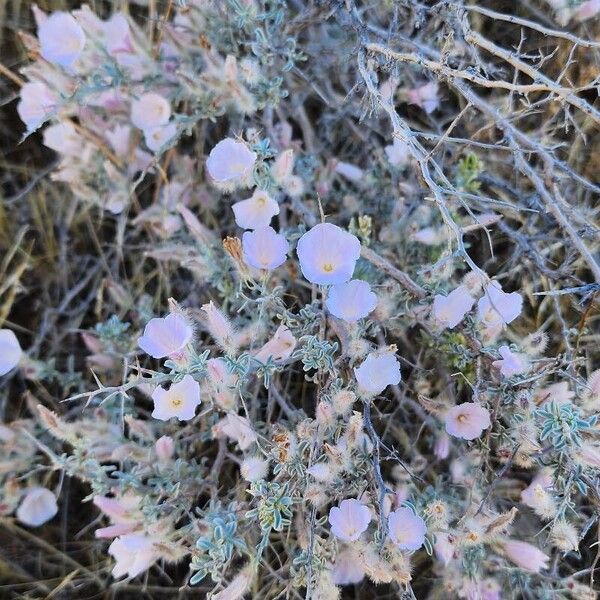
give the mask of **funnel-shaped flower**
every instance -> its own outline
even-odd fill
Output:
[[[174,357],[183,352],[183,351],[192,338],[193,330],[184,317],[176,313],[172,313],[163,318],[154,318],[149,321],[146,326],[143,334],[138,340],[139,347],[154,358]]]
[[[354,322],[368,315],[377,306],[377,298],[376,294],[372,292],[370,286],[367,282],[360,280],[352,280],[346,283],[336,285],[331,287],[326,303],[328,310],[335,316],[347,322]]]
[[[355,499],[347,499],[342,501],[338,507],[331,507],[329,514],[329,521],[332,533],[338,538],[347,542],[356,541],[368,527],[371,520],[371,513],[369,509],[359,501]]]
[[[181,421],[189,420],[194,417],[196,408],[200,403],[200,387],[198,383],[191,375],[187,374],[180,382],[174,384],[167,390],[159,386],[154,391],[152,395],[155,407],[152,415],[154,418],[166,421],[173,417],[177,417]]]

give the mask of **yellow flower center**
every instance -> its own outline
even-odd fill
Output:
[[[170,400],[170,402],[172,407],[175,408],[176,408],[182,405],[183,401],[180,397],[175,397]]]
[[[323,266],[323,271],[327,272],[328,273],[332,272],[334,267],[333,266],[331,263],[325,263]]]
[[[467,416],[464,414],[459,414],[457,418],[457,419],[459,423],[463,423],[467,421]]]
[[[256,199],[258,205],[262,207],[265,206],[266,202],[266,199],[264,195],[259,195]]]

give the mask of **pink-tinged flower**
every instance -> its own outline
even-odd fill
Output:
[[[376,294],[372,292],[370,286],[367,282],[360,280],[352,280],[348,282],[332,286],[325,304],[332,315],[348,322],[354,322],[366,316],[375,309],[377,302],[377,298]]]
[[[71,157],[81,157],[83,148],[85,142],[82,137],[78,134],[71,122],[66,121],[47,127],[43,133],[43,141],[44,145],[63,155]]]
[[[271,226],[258,229],[254,231],[246,231],[242,237],[242,244],[245,262],[249,265],[258,269],[271,270],[279,266],[285,262],[289,248],[288,242],[284,236],[275,232]]]
[[[166,421],[173,417],[177,417],[181,421],[186,421],[192,419],[195,415],[196,408],[200,403],[200,385],[189,373],[179,382],[171,385],[168,390],[158,386],[151,395],[154,402],[154,409],[152,416],[157,419]]]
[[[176,123],[172,122],[157,127],[149,128],[144,130],[144,138],[147,148],[153,152],[156,152],[172,140],[174,139],[177,134],[177,128]]]
[[[224,435],[236,441],[239,447],[242,451],[246,450],[258,439],[247,418],[233,414],[229,414],[213,427],[213,431],[217,437]]]
[[[363,579],[365,575],[364,569],[359,559],[350,548],[341,551],[336,557],[332,572],[332,576],[334,584],[339,585],[350,585],[360,583]]]
[[[206,324],[212,336],[222,347],[227,349],[231,346],[234,340],[234,330],[232,324],[224,313],[212,301],[201,306],[202,311],[206,314]]]
[[[521,499],[523,503],[535,510],[535,512],[545,517],[551,517],[555,512],[555,504],[554,499],[550,491],[553,486],[553,479],[550,473],[546,470],[541,470],[534,478],[528,487],[521,492]]]
[[[155,443],[155,450],[157,457],[159,461],[165,463],[169,461],[173,457],[175,447],[173,438],[169,436],[165,435],[158,439]]]
[[[297,245],[297,252],[302,272],[305,278],[312,283],[324,285],[345,283],[351,278],[357,261],[360,256],[361,246],[357,237],[332,224],[322,223],[313,227],[300,238]]]
[[[496,580],[490,579],[486,579],[479,584],[478,596],[475,596],[474,600],[502,600],[500,585]]]
[[[223,409],[227,410],[231,410],[235,408],[237,401],[235,387],[239,377],[228,370],[226,360],[219,358],[214,358],[207,361],[207,366],[208,378],[212,392],[211,396],[216,404]]]
[[[51,14],[40,26],[38,30],[38,37],[40,44],[40,52],[43,58],[50,62],[61,66],[69,70],[81,54],[85,46],[86,38],[84,31],[72,15],[59,11]]]
[[[109,20],[103,23],[104,35],[106,49],[110,55],[117,58],[122,54],[131,54],[135,53],[131,31],[129,23],[126,17],[123,13],[119,12],[113,15]]]
[[[594,468],[600,469],[600,447],[588,442],[584,442],[579,449],[575,451],[574,458],[579,462]]]
[[[434,447],[434,453],[437,458],[441,460],[445,460],[449,456],[451,443],[449,436],[445,433],[441,433],[436,440]]]
[[[354,182],[358,182],[362,179],[364,175],[364,171],[360,168],[352,164],[340,161],[336,163],[335,172],[350,180]]]
[[[246,457],[240,466],[240,472],[244,480],[251,482],[267,478],[269,469],[269,465],[267,461],[257,456]]]
[[[411,509],[405,507],[401,507],[390,513],[388,519],[389,537],[401,550],[416,551],[423,545],[427,528],[424,520],[417,515],[415,515]]]
[[[111,498],[104,496],[94,496],[93,502],[113,523],[109,526],[95,530],[95,536],[102,539],[118,537],[133,532],[140,527],[140,523],[143,517],[139,509],[140,497],[133,494],[126,494],[118,498]]]
[[[23,353],[21,347],[17,338],[13,331],[8,329],[0,329],[0,376],[6,374],[18,365]]]
[[[437,82],[430,82],[408,91],[409,102],[418,106],[424,110],[428,114],[430,114],[439,107],[438,84]]]
[[[579,5],[575,17],[578,22],[582,22],[594,17],[600,12],[600,0],[588,0]]]
[[[437,559],[445,565],[448,565],[453,558],[455,558],[455,546],[449,535],[446,533],[440,532],[436,532],[435,536],[434,551]]]
[[[503,376],[509,378],[515,375],[523,373],[527,371],[529,367],[527,362],[522,355],[512,352],[508,346],[504,345],[497,348],[502,358],[501,360],[497,360],[492,363],[494,367],[498,368]]]
[[[293,149],[287,149],[279,154],[275,160],[271,168],[271,173],[275,181],[281,185],[282,184],[287,181],[292,174],[294,163],[294,153]]]
[[[141,95],[138,99],[133,100],[131,108],[131,121],[135,127],[142,130],[146,130],[160,127],[167,124],[171,115],[171,106],[168,100],[159,94],[152,92]]]
[[[234,203],[232,207],[235,216],[235,220],[238,226],[245,229],[259,229],[269,226],[273,216],[278,215],[280,211],[279,204],[264,191],[256,189],[251,198]]]
[[[27,131],[31,132],[37,129],[57,110],[58,98],[44,83],[35,81],[29,82],[22,86],[20,92],[20,100],[17,106],[17,111],[22,121],[27,127]]]
[[[450,408],[446,414],[445,419],[445,425],[447,433],[453,436],[467,440],[472,440],[480,436],[484,430],[491,426],[490,416],[489,411],[478,403],[468,402]]]
[[[492,281],[485,290],[484,295],[478,302],[478,315],[485,327],[491,327],[509,324],[521,314],[523,301],[523,297],[517,292],[508,293],[504,292],[498,282]]]
[[[408,163],[410,156],[408,145],[404,142],[396,138],[395,138],[392,145],[389,145],[384,148],[389,163],[395,167],[402,167]]]
[[[542,570],[548,568],[549,557],[536,547],[529,543],[511,539],[507,539],[503,544],[506,555],[514,564],[528,571],[538,573]]]
[[[329,514],[329,521],[332,533],[339,539],[348,542],[357,541],[366,530],[371,520],[371,510],[356,499],[347,499],[342,501],[338,507],[331,507]]]
[[[155,546],[153,538],[142,534],[127,534],[117,538],[113,541],[109,547],[108,552],[117,561],[112,572],[113,577],[117,579],[125,575],[129,577],[135,577],[148,569],[158,559],[159,555]]]
[[[401,379],[400,364],[394,355],[390,352],[384,352],[382,353],[370,353],[360,366],[354,369],[355,376],[360,390],[371,395],[377,395],[384,391],[388,385],[398,385]]]
[[[474,305],[475,301],[465,286],[459,286],[446,296],[438,294],[434,297],[432,312],[433,317],[442,327],[451,329],[457,326]]]
[[[221,183],[240,181],[248,178],[252,173],[257,157],[256,153],[250,150],[247,145],[232,138],[226,138],[218,143],[211,151],[206,162],[206,166],[209,174],[214,181]]]
[[[273,361],[282,361],[289,358],[296,346],[297,342],[290,330],[285,325],[280,325],[271,339],[263,345],[259,351],[254,356],[255,359],[264,364],[270,359]]]
[[[569,389],[569,383],[565,381],[552,384],[536,392],[534,399],[537,404],[555,403],[560,405],[569,403],[575,395],[575,392]]]
[[[177,313],[172,313],[163,318],[154,318],[149,321],[145,327],[143,335],[138,340],[138,345],[145,352],[154,358],[175,357],[183,353],[184,349],[191,340],[193,335],[193,330],[185,318],[181,315]]]
[[[33,527],[39,527],[54,517],[57,513],[58,509],[55,495],[49,490],[43,487],[33,487],[26,490],[25,495],[18,508],[16,513],[17,519],[26,525]]]

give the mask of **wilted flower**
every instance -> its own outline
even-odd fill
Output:
[[[272,270],[285,262],[289,248],[288,242],[284,236],[275,232],[271,226],[258,229],[254,231],[245,231],[242,237],[242,243],[245,261],[251,266],[258,269]]]
[[[345,321],[353,322],[368,315],[377,306],[377,296],[371,290],[370,286],[367,282],[360,280],[352,280],[348,282],[335,285],[331,287],[326,303],[328,310],[335,316]]]
[[[28,132],[34,131],[42,125],[54,112],[57,108],[58,102],[57,96],[42,82],[35,81],[26,83],[21,87],[20,94],[20,100],[17,106],[17,111],[21,119],[27,127]]]
[[[149,321],[145,327],[143,335],[138,340],[138,344],[141,349],[154,358],[175,357],[182,354],[185,348],[192,338],[193,334],[193,330],[185,318],[178,313],[172,313],[163,318],[154,318]]]
[[[524,356],[512,352],[508,346],[504,345],[498,348],[498,351],[502,358],[501,360],[497,360],[492,363],[494,367],[498,368],[503,376],[509,378],[515,375],[523,373],[528,370],[528,362],[522,357]]]
[[[569,403],[575,396],[575,392],[569,389],[569,383],[566,381],[561,381],[547,386],[536,392],[534,399],[537,404],[547,404],[554,403],[560,405]]]
[[[351,278],[357,261],[360,255],[361,246],[357,237],[332,224],[324,223],[315,226],[303,235],[298,241],[297,250],[301,269],[304,276],[310,282],[321,285],[336,284],[344,283]]]
[[[392,352],[384,352],[382,353],[370,353],[360,366],[354,369],[355,376],[357,380],[360,390],[372,395],[376,395],[384,391],[388,385],[397,385],[401,380],[400,364]]]
[[[23,354],[18,339],[12,330],[6,329],[0,329],[0,376],[7,373],[17,366]]]
[[[343,550],[336,556],[334,565],[332,571],[333,582],[337,585],[348,585],[360,583],[364,579],[365,571],[361,563],[356,555],[351,549],[348,548]]]
[[[507,557],[518,566],[526,570],[537,573],[548,567],[549,557],[536,547],[526,542],[509,539],[502,544]]]
[[[536,475],[528,487],[521,492],[521,500],[528,506],[534,509],[536,513],[544,517],[550,517],[554,515],[556,509],[554,499],[552,495],[548,490],[552,488],[553,484],[553,479],[549,471],[544,470]]]
[[[43,133],[43,141],[44,145],[66,156],[76,157],[81,155],[83,149],[84,141],[70,121],[65,121],[50,126],[45,129]]]
[[[484,296],[478,300],[478,314],[479,318],[486,327],[492,327],[500,325],[506,325],[510,323],[520,315],[522,310],[523,298],[518,292],[507,293],[503,291],[500,285],[497,281],[492,281],[485,289]]]
[[[286,360],[292,353],[296,346],[297,341],[289,329],[285,325],[280,325],[271,339],[263,345],[263,346],[253,357],[261,363],[266,363],[270,359],[274,361],[279,361]]]
[[[26,490],[25,495],[18,508],[16,513],[17,519],[26,525],[33,527],[39,527],[54,517],[57,513],[58,509],[55,495],[49,490],[43,487],[31,487]]]
[[[472,440],[480,436],[484,430],[491,426],[490,416],[489,411],[478,403],[468,402],[450,408],[446,414],[445,419],[445,424],[447,433],[453,436],[467,440]]]
[[[581,447],[575,450],[574,457],[577,461],[585,465],[598,469],[600,469],[600,447],[590,442],[584,442]]]
[[[560,549],[565,552],[573,551],[577,551],[579,547],[579,534],[575,526],[569,522],[564,520],[558,520],[553,524],[551,531],[551,538],[554,544]]]
[[[155,443],[155,451],[159,461],[164,462],[168,462],[172,458],[174,451],[174,441],[172,437],[165,435],[158,439]]]
[[[389,162],[392,166],[399,167],[404,166],[408,162],[410,155],[408,145],[404,142],[394,137],[393,144],[385,147],[384,150],[387,156]]]
[[[217,436],[221,434],[226,436],[236,441],[242,451],[246,450],[256,441],[257,437],[248,420],[244,417],[233,414],[229,414],[213,427]]]
[[[427,528],[425,521],[410,509],[405,507],[400,507],[388,515],[388,526],[390,539],[402,550],[416,551],[423,545]]]
[[[216,404],[220,407],[226,410],[232,410],[237,405],[236,391],[233,389],[237,382],[238,376],[228,370],[226,361],[221,358],[214,358],[207,361],[207,365],[208,379],[212,388],[212,396]]]
[[[177,128],[176,123],[172,122],[164,125],[160,125],[156,127],[148,128],[144,130],[144,137],[145,143],[148,149],[154,152],[159,150],[177,135]]]
[[[207,160],[206,165],[208,172],[214,181],[224,183],[242,180],[247,178],[252,172],[257,157],[256,153],[250,150],[245,143],[236,141],[232,138],[226,138],[218,143],[211,151]]]
[[[259,229],[269,226],[273,216],[278,215],[280,211],[279,204],[264,191],[256,189],[251,198],[234,203],[232,207],[237,225],[245,229]]]
[[[119,578],[126,574],[129,577],[135,577],[145,571],[158,559],[158,555],[153,538],[142,534],[127,534],[119,537],[114,540],[109,547],[108,552],[117,561],[112,572],[113,577]]]
[[[167,124],[171,115],[171,106],[168,100],[159,94],[152,92],[141,95],[138,99],[133,100],[131,108],[131,121],[134,126],[142,130],[149,130],[163,126]]]
[[[167,391],[159,385],[152,394],[152,398],[154,401],[154,410],[152,414],[154,418],[166,421],[173,417],[177,417],[181,421],[191,420],[194,417],[196,408],[200,403],[200,387],[198,382],[188,373],[179,383],[172,384]]]
[[[251,482],[267,478],[269,469],[269,465],[267,461],[257,456],[252,456],[244,459],[240,466],[240,473],[245,480]]]
[[[43,58],[50,62],[61,66],[65,68],[70,69],[75,61],[79,58],[84,48],[86,40],[85,33],[73,16],[66,12],[58,11],[51,14],[40,26],[38,30],[38,37],[40,44],[40,52]]]
[[[340,161],[336,163],[335,168],[335,172],[339,174],[352,181],[357,182],[361,180],[364,175],[364,171],[360,168],[352,164]]]
[[[287,149],[279,154],[275,160],[271,168],[271,173],[275,181],[281,185],[287,181],[292,174],[294,162],[294,151],[291,149]]]
[[[206,323],[212,336],[223,348],[228,349],[234,342],[234,330],[229,320],[223,312],[211,301],[201,307],[206,315]]]
[[[457,326],[462,320],[468,311],[473,307],[475,300],[470,294],[465,286],[459,286],[446,296],[438,294],[434,297],[432,312],[433,317],[440,325],[451,329]]]
[[[417,105],[424,110],[428,115],[439,107],[439,99],[438,94],[439,84],[436,82],[429,82],[408,91],[408,96],[410,103]]]
[[[331,507],[329,514],[329,521],[332,533],[338,538],[344,541],[349,542],[356,541],[366,530],[371,520],[371,510],[356,499],[347,499],[342,501],[338,507]]]
[[[438,436],[434,445],[434,454],[438,459],[443,460],[447,458],[449,454],[450,450],[450,439],[448,435],[444,432]]]

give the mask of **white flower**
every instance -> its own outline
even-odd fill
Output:
[[[280,211],[279,204],[264,191],[256,189],[251,198],[234,203],[232,207],[235,216],[235,220],[238,226],[245,229],[259,229],[269,226],[273,216],[278,215]]]
[[[271,339],[264,344],[261,348],[253,357],[261,363],[266,363],[270,359],[273,361],[282,361],[287,359],[292,353],[296,346],[297,342],[290,330],[285,325],[280,325]]]
[[[184,317],[177,313],[172,313],[163,318],[154,318],[149,321],[146,326],[143,334],[138,340],[139,347],[154,358],[172,357],[176,357],[183,352],[185,348],[192,338],[193,330]]]
[[[122,54],[133,54],[135,51],[131,34],[129,23],[126,17],[121,11],[112,15],[110,19],[103,23],[104,35],[104,40],[107,52],[112,56],[118,58]]]
[[[54,517],[57,513],[58,509],[55,495],[49,490],[43,487],[32,487],[27,490],[24,497],[19,506],[16,513],[17,519],[26,525],[33,527],[37,527],[42,525]]]
[[[338,538],[347,542],[356,541],[368,527],[371,520],[371,510],[356,499],[347,499],[342,501],[338,507],[331,507],[329,514],[329,521],[332,533]]]
[[[392,166],[399,167],[404,166],[408,161],[410,157],[410,153],[407,144],[399,139],[395,138],[392,145],[389,145],[384,148],[386,154],[389,162]]]
[[[518,566],[531,572],[538,573],[542,570],[548,568],[549,557],[536,547],[526,542],[509,539],[503,543],[504,551],[509,559]]]
[[[323,285],[344,283],[351,278],[357,261],[360,255],[361,246],[357,237],[332,224],[322,223],[313,227],[300,238],[297,245],[297,252],[302,272],[305,278],[312,283]]]
[[[272,227],[265,227],[252,231],[246,231],[242,237],[242,242],[244,257],[247,264],[258,269],[272,270],[285,262],[289,248],[288,242],[284,236],[276,233]]]
[[[364,175],[364,171],[360,168],[352,164],[340,161],[336,164],[335,168],[335,172],[354,182],[358,182],[362,179]]]
[[[138,99],[133,100],[131,108],[131,121],[134,126],[142,130],[147,130],[166,125],[170,119],[171,113],[171,107],[169,101],[159,94],[152,92],[141,95]]]
[[[66,156],[75,157],[80,157],[83,150],[84,142],[83,138],[79,135],[70,121],[65,121],[50,126],[45,129],[43,133],[43,141],[44,145]]]
[[[6,329],[0,329],[0,376],[4,375],[16,367],[20,360],[22,355],[22,350],[16,336],[12,330]]]
[[[209,175],[217,182],[222,183],[238,181],[245,179],[251,174],[257,157],[256,153],[250,150],[245,143],[239,142],[232,138],[226,138],[218,143],[211,151],[207,160],[206,165]]]
[[[390,352],[383,353],[370,353],[360,366],[354,369],[355,376],[357,380],[360,390],[372,395],[376,395],[384,391],[388,385],[397,385],[401,379],[400,364],[394,355]]]
[[[446,296],[438,294],[434,297],[432,312],[434,318],[442,327],[451,329],[455,327],[461,322],[468,311],[473,307],[475,300],[469,293],[466,287],[460,285]]]
[[[65,68],[70,69],[75,61],[79,58],[84,48],[86,40],[85,33],[73,16],[65,12],[58,11],[51,14],[40,26],[38,30],[38,37],[40,44],[40,52],[43,58],[50,62],[61,66]]]
[[[438,108],[439,104],[438,89],[438,82],[430,82],[408,91],[408,97],[410,102],[422,108],[428,115]]]
[[[491,426],[490,416],[489,411],[478,403],[467,402],[453,407],[446,412],[445,423],[447,433],[453,436],[467,440],[472,440],[480,436],[484,430]]]
[[[502,358],[501,360],[497,360],[492,363],[494,367],[498,368],[503,376],[509,378],[515,375],[523,373],[528,370],[528,364],[522,355],[512,352],[508,346],[504,345],[499,347],[498,351]]]
[[[263,479],[265,479],[268,473],[269,467],[268,461],[265,460],[257,456],[247,457],[242,463],[240,467],[240,473],[245,480],[251,482]]]
[[[17,106],[17,111],[21,119],[27,127],[28,132],[34,131],[42,125],[53,113],[56,110],[58,101],[57,96],[43,83],[35,81],[29,82],[22,86],[20,92],[20,100]]]
[[[492,281],[485,290],[484,296],[478,300],[478,315],[485,327],[492,328],[496,326],[509,324],[521,314],[523,299],[521,295],[517,292],[507,293],[503,291],[500,285],[497,281]]]
[[[176,123],[172,122],[164,125],[160,125],[157,127],[150,128],[143,130],[145,143],[148,149],[154,152],[156,152],[176,136],[177,132],[177,128]]]
[[[388,518],[389,537],[401,550],[408,550],[412,551],[417,550],[423,545],[427,528],[423,519],[412,512],[409,508],[401,507],[391,513]]]
[[[374,310],[377,304],[377,295],[371,291],[370,286],[367,282],[360,280],[352,280],[348,282],[332,286],[326,301],[326,305],[331,314],[345,321],[354,322],[361,318],[366,317],[370,312]]]
[[[256,441],[257,437],[248,420],[244,417],[233,414],[228,414],[225,418],[215,425],[215,433],[218,435],[222,434],[236,441],[242,451],[246,450]]]
[[[349,585],[359,583],[364,579],[365,572],[360,561],[356,555],[351,549],[347,548],[339,553],[336,557],[332,572],[333,582],[337,585]]]
[[[148,569],[157,560],[158,555],[153,538],[142,534],[127,534],[116,538],[110,545],[108,550],[109,554],[115,558],[116,562],[112,572],[113,577],[119,578],[126,574],[129,577],[135,577]]]
[[[189,373],[179,382],[171,385],[168,390],[158,386],[151,395],[154,402],[154,410],[152,414],[154,418],[166,421],[173,417],[177,417],[180,421],[191,420],[195,415],[196,408],[200,403],[200,385]]]

